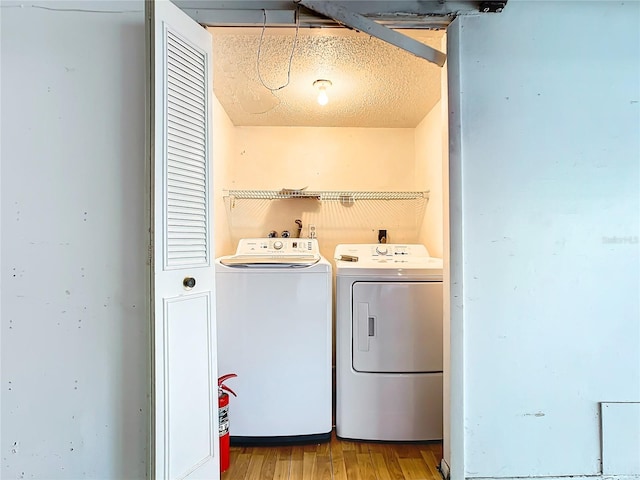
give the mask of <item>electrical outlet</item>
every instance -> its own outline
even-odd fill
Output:
[[[310,224],[309,227],[309,238],[316,238],[316,226],[312,224]]]

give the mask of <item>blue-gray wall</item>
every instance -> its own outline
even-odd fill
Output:
[[[455,425],[458,443],[463,435],[466,477],[596,475],[611,458],[601,458],[601,427],[611,435],[613,424],[601,423],[600,402],[640,402],[640,4],[636,2],[570,1],[510,1],[503,14],[460,18],[451,32],[450,70],[459,70],[458,79],[450,75],[453,117],[451,165],[462,181],[451,190],[451,198],[462,213],[452,213],[452,255],[459,259],[451,281],[463,289],[452,301],[452,332],[464,333],[453,349],[463,350],[463,363],[454,359],[453,385],[463,376],[464,398],[463,423]],[[640,447],[638,404],[627,406],[628,425],[615,433]],[[626,460],[637,465],[637,457]]]

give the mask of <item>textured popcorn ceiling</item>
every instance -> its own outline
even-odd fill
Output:
[[[235,126],[312,126],[410,128],[416,127],[440,98],[441,68],[427,61],[366,34],[344,28],[300,29],[292,60],[289,85],[272,92],[262,84],[258,74],[269,88],[276,89],[286,83],[290,57],[295,35],[295,28],[272,28],[266,27],[258,61],[258,52],[262,28],[209,28],[213,36],[214,70],[214,92]],[[443,31],[421,30],[402,31],[424,43],[442,51]],[[329,103],[322,108],[317,102],[317,91],[312,84],[316,79],[328,79],[334,84],[328,89]]]

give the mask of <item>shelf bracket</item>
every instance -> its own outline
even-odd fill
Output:
[[[355,200],[353,195],[348,195],[344,194],[346,195],[340,195],[339,198],[341,205],[346,206],[350,206],[354,204]]]

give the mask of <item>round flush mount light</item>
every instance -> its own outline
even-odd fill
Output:
[[[319,79],[314,81],[313,85],[318,91],[318,95],[317,100],[319,105],[324,106],[328,103],[327,89],[331,87],[333,83],[329,80],[323,79]]]

